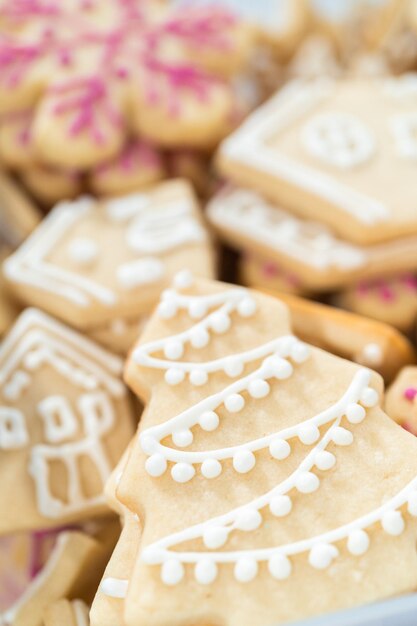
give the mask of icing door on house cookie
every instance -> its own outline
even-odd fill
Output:
[[[167,291],[130,359],[126,374],[129,385],[149,402],[117,490],[117,497],[140,518],[140,547],[130,580],[103,582],[108,594],[126,592],[124,612],[125,625],[172,623],[172,614],[178,626],[192,623],[234,626],[267,626],[414,589],[417,582],[416,534],[417,442],[386,417],[377,404],[382,388],[380,377],[368,370],[304,344],[291,334],[288,311],[282,303],[267,296],[218,283],[196,282],[183,273],[175,280],[175,288]]]
[[[411,74],[396,78],[363,81],[351,79],[337,82],[325,79],[307,83],[296,81],[290,84],[254,113],[237,131],[224,141],[220,149],[220,162],[223,172],[237,181],[254,187],[303,216],[317,219],[332,227],[346,239],[364,243],[371,243],[417,232],[417,215],[413,190],[417,150],[416,127],[417,77]]]
[[[0,348],[0,472],[1,478],[0,501],[0,533],[6,533],[57,526],[107,512],[103,492],[104,483],[121,455],[133,432],[133,420],[124,385],[120,379],[122,363],[118,358],[34,309],[28,309],[21,316]]]

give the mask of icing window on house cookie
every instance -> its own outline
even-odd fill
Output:
[[[77,431],[77,420],[67,399],[62,396],[50,396],[43,399],[38,405],[37,410],[44,423],[44,431],[46,440],[51,443],[57,443],[66,439],[73,437]]]
[[[308,153],[331,166],[335,166],[341,169],[348,169],[353,168],[369,160],[375,152],[375,139],[370,129],[358,118],[349,114],[335,112],[317,115],[307,122],[301,132],[303,144]]]
[[[417,114],[413,112],[409,112],[407,113],[399,113],[390,120],[390,124],[398,154],[403,158],[417,160]]]
[[[4,407],[0,407],[0,449],[4,450],[17,449],[27,445],[29,438],[23,413],[15,408],[2,406]]]

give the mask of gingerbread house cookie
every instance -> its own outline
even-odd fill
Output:
[[[323,79],[311,82],[295,81],[290,83],[251,115],[220,147],[219,165],[222,172],[236,182],[250,186],[303,217],[320,221],[333,228],[337,234],[356,243],[369,244],[417,233],[417,221],[413,191],[416,144],[414,135],[417,76],[411,74],[398,77],[371,80],[349,78],[338,81]]]
[[[160,293],[177,271],[190,267],[200,276],[213,276],[213,256],[207,232],[199,214],[195,198],[189,185],[184,181],[177,180],[160,184],[146,192],[99,202],[87,197],[60,204],[52,211],[28,240],[4,263],[4,272],[13,290],[24,302],[38,306],[71,324],[85,330],[94,329],[121,318],[131,318],[149,312],[157,300]]]
[[[103,486],[132,436],[134,425],[132,411],[124,386],[120,378],[122,363],[117,357],[100,348],[94,343],[35,309],[26,309],[0,346],[0,428],[1,508],[0,533],[4,534],[21,530],[45,529],[108,513],[103,494]]]

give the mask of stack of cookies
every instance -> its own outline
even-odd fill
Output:
[[[417,378],[415,329],[417,314],[417,211],[413,186],[417,147],[417,14],[415,1],[349,2],[270,0],[256,2],[164,0],[5,0],[0,7],[0,159],[4,169],[0,182],[0,626],[279,626],[417,590]],[[41,210],[27,192],[41,199]]]

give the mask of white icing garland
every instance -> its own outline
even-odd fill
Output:
[[[235,575],[238,581],[245,582],[243,563],[250,559],[251,570],[256,575],[258,561],[269,561],[270,570],[281,571],[277,564],[278,558],[303,552],[310,550],[310,561],[314,567],[323,567],[323,558],[328,565],[335,555],[334,547],[325,552],[326,558],[321,553],[321,545],[329,534],[328,543],[341,539],[343,535],[334,540],[332,533],[294,544],[258,550],[245,550],[233,552],[214,552],[208,551],[193,553],[169,550],[174,546],[200,537],[208,550],[214,550],[224,545],[232,531],[239,530],[250,532],[256,530],[262,523],[261,509],[268,505],[273,516],[281,517],[290,513],[292,506],[289,492],[295,488],[302,493],[314,492],[320,486],[320,479],[311,471],[315,466],[322,470],[330,470],[334,465],[336,460],[333,454],[325,450],[330,441],[338,445],[349,445],[353,439],[352,433],[339,425],[344,415],[351,424],[361,423],[365,416],[365,407],[374,406],[378,400],[378,394],[369,386],[370,372],[362,368],[354,377],[348,389],[338,402],[310,420],[284,431],[301,436],[297,428],[305,428],[305,434],[312,434],[307,427],[321,425],[333,422],[326,432],[292,474],[270,491],[254,500],[227,513],[164,538],[145,548],[142,554],[142,560],[149,564],[162,564],[162,580],[167,584],[175,584],[181,580],[184,574],[183,563],[195,563],[197,582],[206,583],[202,571],[206,571],[205,563],[210,562],[213,575],[208,582],[212,582],[217,574],[217,563],[235,563]],[[285,568],[290,571],[289,564],[285,560]],[[312,440],[317,441],[315,432]],[[357,530],[354,523],[352,530]],[[280,437],[281,442],[286,440]]]
[[[318,223],[301,220],[277,206],[271,204],[254,192],[244,189],[232,189],[212,200],[208,208],[208,216],[211,221],[220,228],[225,227],[242,234],[264,246],[268,246],[301,263],[322,270],[334,267],[343,271],[348,271],[363,266],[368,260],[367,250],[346,243],[334,237],[325,227]]]
[[[223,142],[220,149],[226,158],[266,173],[283,179],[294,185],[305,189],[349,214],[362,223],[369,225],[390,219],[390,208],[381,201],[363,194],[326,173],[295,161],[268,144],[271,137],[286,129],[296,120],[315,109],[317,105],[328,100],[336,88],[337,83],[327,78],[308,82],[296,80],[290,83],[248,117],[246,121],[228,138]]]

